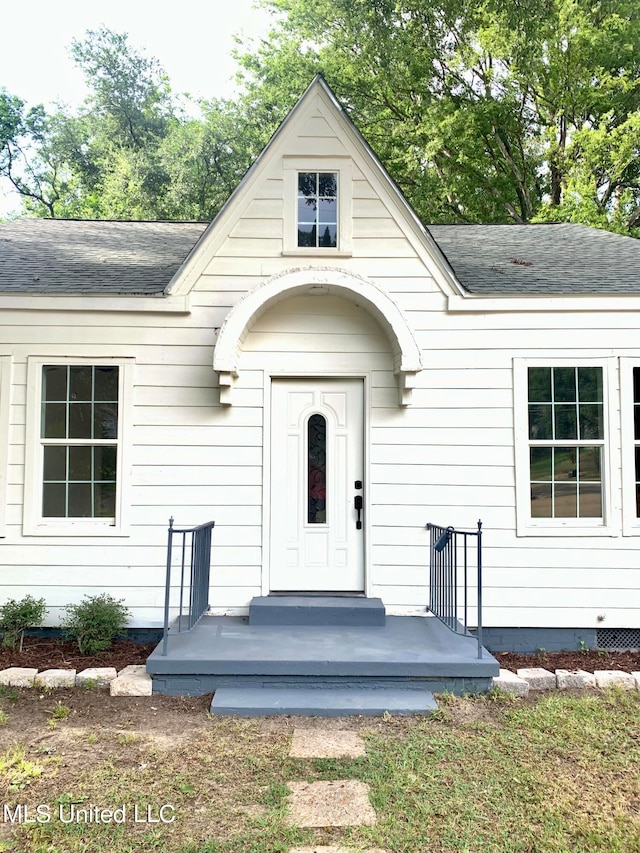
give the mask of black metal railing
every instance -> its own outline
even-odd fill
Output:
[[[209,607],[208,599],[211,557],[211,540],[214,521],[191,528],[179,529],[174,528],[174,519],[170,517],[168,532],[162,656],[167,654],[171,605],[172,583],[172,567],[175,553],[179,551],[180,567],[180,578],[178,588],[178,614],[171,633],[185,633],[192,630]]]
[[[471,599],[475,588],[476,619],[478,658],[482,658],[482,522],[478,520],[477,531],[458,530],[453,527],[444,527],[428,523],[427,528],[430,532],[430,569],[428,610],[432,613],[456,633],[469,633],[469,609],[473,606]]]

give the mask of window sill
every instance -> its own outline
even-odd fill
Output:
[[[330,257],[347,258],[352,257],[352,252],[333,248],[309,248],[306,247],[302,248],[295,248],[283,250],[282,257]]]
[[[517,537],[526,537],[531,536],[536,537],[616,537],[620,535],[620,530],[615,528],[611,525],[597,524],[576,524],[574,520],[568,520],[568,523],[552,524],[518,524]]]
[[[118,537],[126,537],[130,535],[128,528],[111,524],[98,522],[93,524],[69,522],[65,520],[59,523],[43,522],[26,525],[23,531],[23,536],[70,537],[105,537],[109,538]]]

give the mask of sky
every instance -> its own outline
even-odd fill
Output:
[[[267,33],[271,19],[266,10],[254,9],[254,0],[181,0],[163,4],[156,0],[25,0],[3,4],[0,55],[0,86],[30,104],[43,103],[48,107],[57,102],[77,106],[87,94],[81,74],[70,59],[69,48],[73,39],[83,40],[86,31],[104,26],[114,31],[128,33],[131,46],[159,60],[166,71],[174,92],[186,92],[193,96],[206,98],[232,96],[235,90],[233,80],[235,65],[230,53],[235,46],[233,34],[248,38],[259,38]],[[0,216],[19,207],[14,196],[2,188],[0,192]]]

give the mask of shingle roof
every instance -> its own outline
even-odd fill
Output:
[[[433,225],[427,227],[464,288],[470,292],[480,294],[530,294],[609,293],[640,292],[640,240],[574,223],[511,225]]]
[[[162,293],[206,228],[204,223],[84,221],[25,218],[0,224],[0,292],[65,293],[149,295]]]
[[[207,227],[206,223],[172,222],[126,222],[32,219],[26,218],[0,224],[0,292],[156,295],[164,291]],[[529,225],[431,225],[428,230],[448,261],[460,283],[469,293],[494,294],[640,293],[640,241],[577,224]]]

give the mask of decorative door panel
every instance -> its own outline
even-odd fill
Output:
[[[363,462],[363,382],[355,379],[291,380],[272,381],[271,418],[271,522],[270,587],[272,591],[364,591],[363,529],[355,505],[357,495],[362,499]]]

